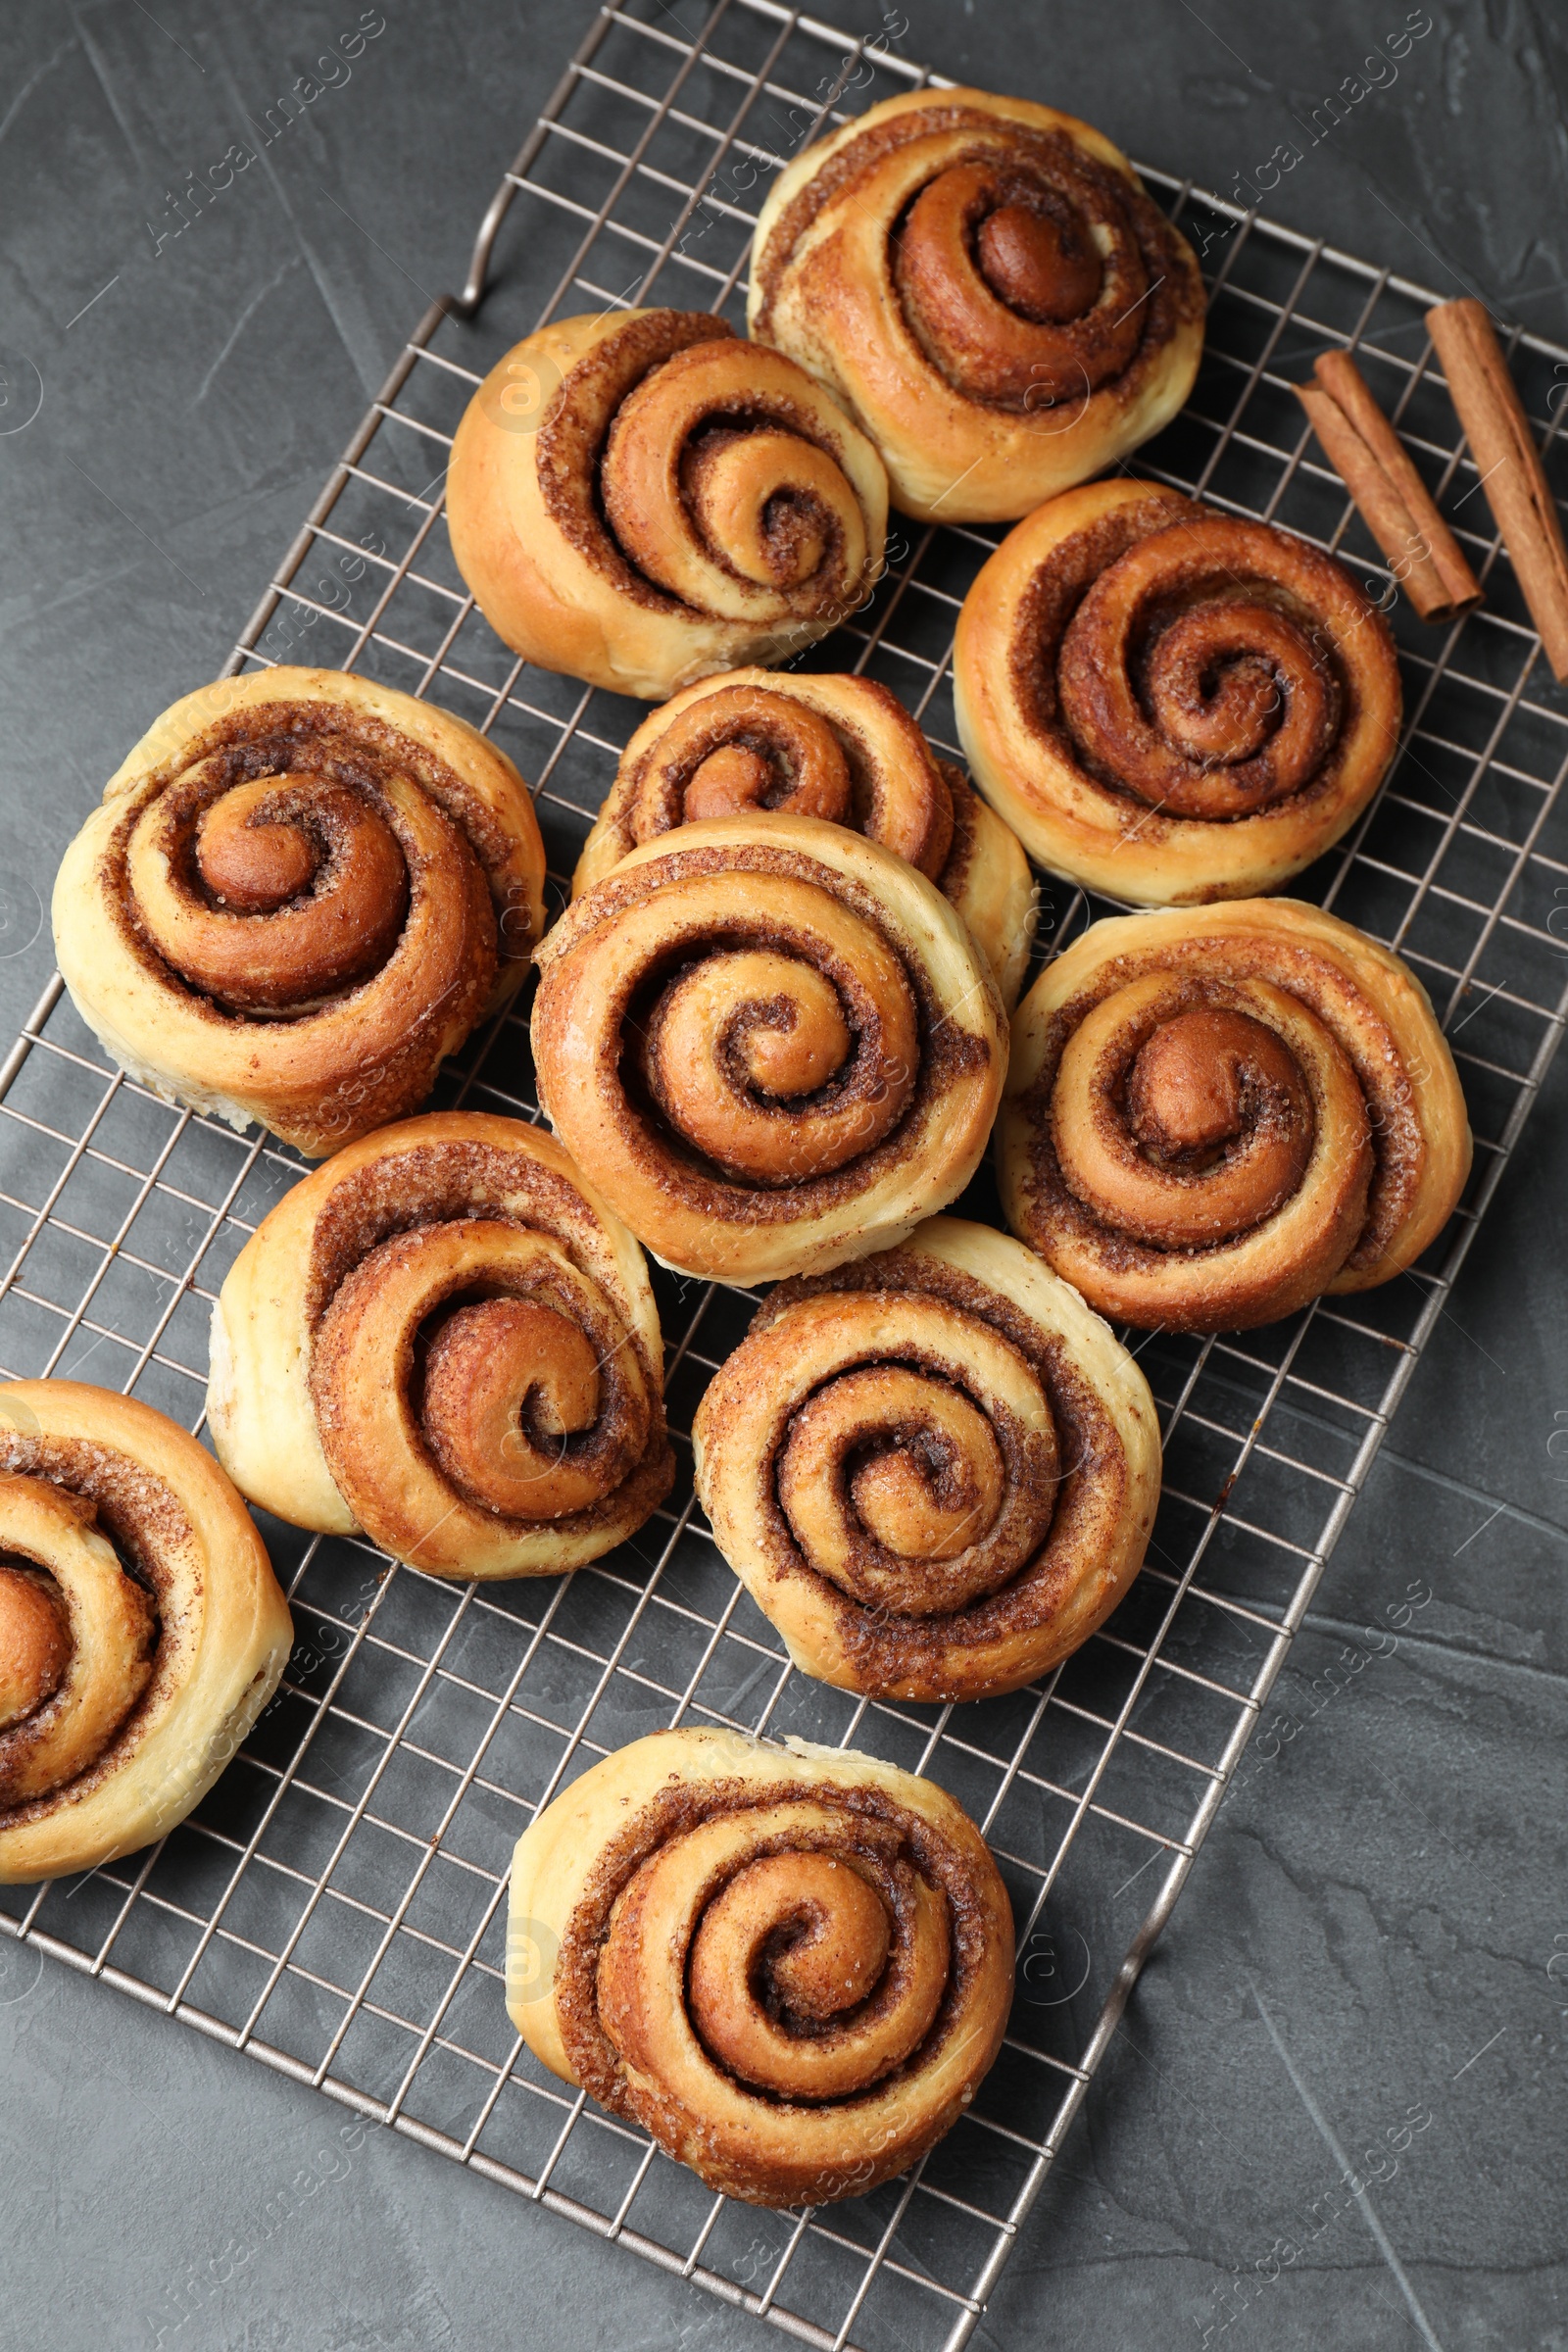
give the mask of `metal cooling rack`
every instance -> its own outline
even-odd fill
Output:
[[[1141,1352],[1163,1412],[1166,1487],[1147,1569],[1104,1631],[1036,1689],[962,1708],[858,1703],[798,1674],[714,1549],[685,1482],[636,1543],[567,1580],[460,1589],[388,1564],[367,1545],[265,1526],[299,1630],[286,1684],[199,1815],[147,1854],[69,1884],[6,1891],[0,1926],[818,2346],[959,2347],[973,2328],[1180,1889],[1514,1143],[1563,1025],[1568,929],[1567,719],[1484,509],[1423,329],[1424,290],[1151,171],[1145,175],[1203,253],[1213,291],[1206,357],[1192,406],[1136,466],[1232,512],[1283,521],[1393,589],[1289,389],[1320,348],[1354,346],[1487,582],[1487,607],[1444,635],[1420,629],[1396,603],[1410,716],[1396,773],[1349,842],[1300,887],[1398,949],[1423,976],[1455,1042],[1479,1145],[1470,1195],[1428,1263],[1385,1289],[1234,1340],[1144,1340]],[[848,2206],[778,2215],[729,2203],[541,2070],[514,2034],[503,2004],[505,1873],[514,1838],[542,1803],[601,1753],[681,1720],[855,1743],[940,1778],[983,1824],[1017,1905],[1021,1969],[1008,2052],[957,2128],[913,2176]],[[658,0],[603,10],[489,210],[465,298],[427,310],[287,554],[227,668],[302,660],[357,668],[475,719],[533,776],[560,891],[639,709],[514,662],[473,611],[446,545],[440,486],[451,431],[481,372],[543,317],[649,299],[738,314],[751,219],[769,172],[828,122],[925,76],[897,57],[762,0],[721,0],[695,33]],[[10,1375],[82,1374],[201,1424],[209,1307],[236,1250],[300,1170],[287,1151],[165,1106],[106,1064],[54,982],[0,1070],[0,1355]],[[957,603],[993,542],[984,531],[904,527],[876,603],[811,660],[883,677],[956,758],[947,657]],[[752,1299],[660,1274],[673,1429],[686,1433],[707,1375],[743,1334]],[[511,1014],[469,1044],[436,1096],[536,1118],[524,1021]],[[1540,431],[1549,439],[1568,354],[1521,336],[1511,350]],[[1046,932],[1054,949],[1105,906],[1053,884]],[[963,1206],[996,1216],[985,1179]]]

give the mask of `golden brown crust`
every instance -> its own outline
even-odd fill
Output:
[[[544,855],[531,798],[510,760],[475,731],[444,711],[348,673],[281,667],[204,687],[163,714],[106,788],[103,802],[67,850],[55,887],[53,914],[58,959],[76,1005],[116,1060],[154,1092],[243,1126],[254,1119],[314,1157],[420,1103],[443,1057],[516,991],[542,928]]]
[[[1458,1076],[1425,992],[1403,961],[1340,919],[1296,901],[1266,900],[1100,921],[1045,971],[1014,1015],[1011,1064],[997,1136],[998,1175],[1008,1224],[1105,1315],[1143,1327],[1204,1331],[1249,1327],[1282,1317],[1320,1294],[1371,1288],[1408,1267],[1438,1235],[1460,1197],[1471,1163],[1471,1139]]]
[[[185,1430],[140,1402],[83,1384],[53,1380],[0,1386],[0,1547],[24,1562],[65,1619],[68,1651],[60,1676],[0,1736],[0,1883],[28,1882],[92,1868],[154,1841],[186,1817],[239,1747],[283,1673],[293,1639],[289,1611],[244,1503],[219,1465]]]
[[[1158,1498],[1160,1454],[1154,1406],[1139,1367],[1081,1299],[1015,1241],[960,1219],[933,1218],[900,1249],[775,1291],[706,1392],[694,1424],[697,1487],[722,1553],[784,1637],[794,1662],[821,1680],[870,1695],[944,1701],[1016,1690],[1067,1656],[1111,1613],[1140,1568]]]
[[[572,875],[574,899],[605,877],[633,848],[695,820],[729,813],[793,813],[841,823],[902,856],[932,879],[963,918],[985,956],[1007,1010],[1016,1004],[1034,931],[1037,890],[1020,845],[955,766],[935,759],[920,729],[890,689],[864,677],[751,668],[701,681],[651,714],[632,737]]]
[[[959,735],[979,787],[1043,865],[1132,905],[1192,905],[1276,889],[1338,841],[1373,796],[1397,746],[1402,702],[1396,659],[1385,621],[1343,567],[1289,532],[1218,514],[1155,484],[1119,479],[1066,492],[1021,522],[980,571],[961,610],[955,648],[955,700]]]
[[[466,1578],[558,1573],[601,1556],[641,1526],[667,1492],[674,1472],[662,1410],[662,1349],[658,1315],[640,1249],[553,1140],[520,1122],[479,1113],[446,1113],[404,1122],[350,1147],[285,1196],[234,1261],[214,1312],[209,1418],[219,1455],[245,1494],[292,1523],[328,1533],[364,1529],[387,1551],[432,1574]]]
[[[467,408],[454,442],[446,498],[455,557],[479,606],[505,643],[537,664],[622,692],[661,701],[688,681],[743,663],[780,661],[825,634],[868,597],[881,571],[888,493],[877,454],[824,391],[787,358],[737,341],[725,321],[706,314],[649,309],[560,320],[528,337],[498,363]]]
[[[1193,251],[1145,194],[1124,155],[1086,123],[1051,108],[971,89],[909,92],[881,103],[798,158],[776,182],[757,225],[748,331],[791,354],[834,391],[882,452],[898,508],[927,520],[1008,520],[1125,456],[1176,415],[1191,389],[1201,350],[1204,296]]]
[[[835,823],[774,814],[701,821],[641,846],[568,909],[544,943],[532,1033],[540,1099],[568,1151],[648,1247],[676,1269],[742,1283],[822,1268],[892,1243],[955,1196],[975,1170],[999,1097],[1005,1056],[1000,1001],[965,927],[930,882],[903,860]]]
[[[1011,1993],[1013,1932],[1006,1892],[979,1834],[955,1800],[933,1785],[866,1756],[792,1743],[783,1751],[724,1731],[661,1732],[606,1757],[552,1803],[517,1843],[512,1873],[507,1997],[514,2022],[544,2065],[648,2130],[711,2187],[758,2204],[818,2203],[860,2193],[910,2165],[956,2123],[1000,2050]],[[774,1931],[786,1920],[799,1930],[785,1953]]]

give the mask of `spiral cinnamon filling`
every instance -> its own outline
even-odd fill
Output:
[[[671,1931],[689,1936],[688,2016],[697,2039],[740,2083],[787,2100],[819,2102],[861,2095],[918,2051],[934,2025],[951,1973],[951,1945],[945,1896],[916,1874],[891,1838],[868,1837],[861,1826],[846,1854],[843,1824],[828,1807],[796,1803],[704,1823],[646,1861],[616,1901],[598,1974],[600,2016],[609,2037],[633,2065],[647,2048],[647,2003]]]
[[[85,1872],[161,1839],[192,1811],[242,1742],[278,1683],[293,1637],[288,1607],[243,1500],[190,1432],[148,1405],[115,1392],[56,1377],[7,1384],[0,1398],[0,1882],[32,1883]]]
[[[336,993],[382,964],[398,938],[407,908],[410,885],[404,851],[384,808],[334,776],[284,774],[223,791],[202,808],[191,837],[171,795],[146,829],[133,834],[130,855],[133,876],[141,865],[148,836],[160,837],[164,854],[189,893],[172,923],[164,924],[161,896],[145,911],[157,946],[181,974],[227,1006],[248,1011],[282,1009]]]
[[[1153,1246],[1170,1250],[1199,1249],[1244,1234],[1275,1213],[1298,1190],[1312,1154],[1318,1119],[1305,1075],[1285,1038],[1250,1010],[1225,1001],[1190,1004],[1187,992],[1153,978],[1115,993],[1087,1016],[1064,1048],[1053,1104],[1053,1136],[1063,1178],[1072,1192],[1103,1221]],[[1314,1022],[1311,1044],[1326,1113],[1341,1122],[1352,1158],[1370,1165],[1360,1095],[1349,1065],[1328,1032]]]
[[[482,872],[465,836],[414,779],[367,745],[281,728],[210,750],[145,802],[129,826],[124,851],[131,918],[158,956],[190,986],[236,1013],[286,1015],[309,1011],[380,970],[398,947],[410,907],[412,874],[419,874],[426,890],[453,890],[452,916],[481,931],[482,982],[494,968],[497,930]]]
[[[981,1385],[959,1360],[928,1357],[918,1368],[885,1360],[843,1372],[811,1396],[789,1420],[777,1457],[777,1500],[806,1564],[864,1605],[908,1618],[948,1615],[1005,1586],[1037,1550],[1051,1525],[1058,1464],[1054,1428],[1045,1393],[1015,1364],[1003,1366],[997,1388],[973,1400],[958,1382]],[[932,1348],[947,1335],[966,1344],[989,1371],[997,1371],[1002,1353],[993,1336],[977,1324],[944,1336],[940,1317],[904,1319]],[[898,1318],[872,1310],[862,1321],[885,1326]],[[846,1361],[853,1367],[856,1350],[847,1332]]]
[[[789,695],[756,687],[727,687],[695,701],[672,720],[646,760],[633,801],[630,823],[632,838],[641,844],[687,822],[761,809],[843,822],[851,808],[850,768],[834,730],[818,713]]]
[[[820,571],[838,530],[832,498],[843,477],[826,452],[766,424],[750,431],[717,424],[695,436],[681,456],[680,491],[708,546],[740,576],[765,588],[799,589]],[[617,483],[617,435],[623,444],[634,429],[623,411],[612,442],[606,503],[625,495]],[[650,545],[647,558],[654,566],[668,560],[663,546]]]
[[[0,1479],[0,1807],[16,1806],[62,1789],[96,1764],[140,1700],[152,1676],[158,1621],[153,1597],[127,1574],[115,1549],[98,1529],[92,1501],[42,1479],[6,1473]]]
[[[917,1300],[874,1290],[814,1298],[788,1309],[790,1366],[781,1390],[771,1360],[779,1343],[760,1344],[758,1376],[770,1391],[772,1474],[787,1548],[802,1565],[890,1621],[945,1618],[1004,1590],[1035,1555],[1053,1524],[1061,1470],[1054,1417],[1040,1372],[982,1318],[933,1298]]]
[[[1000,1014],[968,936],[929,884],[900,860],[829,824],[782,816],[718,820],[638,850],[574,903],[547,945],[531,1028],[541,1099],[566,1150],[647,1246],[680,1269],[751,1277],[796,1271],[885,1222],[953,1196],[975,1166],[1000,1075]]]
[[[1397,696],[1392,655],[1381,621],[1340,564],[1291,534],[1157,495],[1120,505],[1050,547],[1021,604],[1010,653],[1011,690],[1030,725],[1071,769],[1165,817],[1226,823],[1333,788],[1371,697]]]
[[[886,98],[800,158],[762,208],[752,262],[747,315],[754,337],[789,352],[822,377],[877,441],[898,508],[930,522],[1014,519],[1113,465],[1174,416],[1193,384],[1200,350],[1204,293],[1197,258],[1113,147],[1088,126],[1055,110],[969,88]]]
[[[1394,1260],[1404,1229],[1428,1239],[1450,1205],[1428,1182],[1439,1149],[1462,1181],[1467,1136],[1430,1138],[1406,1055],[1413,1036],[1442,1051],[1435,1022],[1409,977],[1345,924],[1289,902],[1258,902],[1250,921],[1161,915],[1144,940],[1144,918],[1124,918],[1073,947],[1014,1039],[1019,1082],[1002,1119],[1000,1171],[1008,1221],[1102,1313],[1144,1327],[1203,1331],[1249,1328],[1289,1314],[1332,1288],[1363,1287],[1363,1269]],[[1460,1102],[1456,1080],[1438,1070],[1446,1103]]]
[[[1145,200],[1063,137],[1013,129],[1001,151],[952,163],[920,190],[893,241],[893,276],[910,327],[933,362],[968,397],[1005,407],[1032,407],[1090,393],[1127,370],[1137,354],[1146,327],[1140,313],[1152,281],[1134,216]]]
[[[857,965],[840,952],[825,970],[769,946],[711,952],[662,990],[648,1017],[639,1052],[640,1074],[673,1134],[732,1179],[763,1185],[789,1185],[834,1172],[880,1143],[899,1121],[912,1093],[917,1060],[916,1012],[899,963],[866,926]]]
[[[865,710],[859,725],[848,710],[828,714],[787,688],[733,683],[703,694],[677,711],[642,758],[633,781],[628,819],[630,839],[642,844],[690,821],[761,810],[853,825],[935,880],[943,875],[955,839],[954,793],[911,718],[886,690],[858,679],[852,684]]]
[[[461,719],[353,674],[284,667],[215,682],[176,703],[138,745],[68,850],[56,885],[54,914],[62,973],[78,1008],[116,1060],[164,1097],[242,1129],[253,1121],[316,1158],[414,1108],[428,1093],[439,1063],[518,986],[542,925],[543,847],[528,791],[510,760]]]
[[[845,1487],[855,1515],[880,1549],[903,1558],[947,1563],[993,1527],[1003,1502],[1005,1473],[1003,1456],[984,1415],[957,1390],[903,1367],[879,1364],[839,1381],[813,1397],[795,1419],[779,1467],[780,1499],[799,1541],[819,1559],[829,1555],[838,1532],[822,1502]]]
[[[1011,1987],[1013,1935],[1007,1895],[980,1835],[956,1801],[929,1784],[855,1753],[780,1752],[732,1735],[676,1731],[632,1743],[595,1766],[542,1813],[516,1846],[512,1890],[513,1951],[535,1951],[547,1931],[556,1954],[543,1999],[509,1957],[509,2009],[543,2062],[618,2114],[633,2118],[711,2186],[761,2204],[814,2203],[858,2193],[904,2170],[934,2144],[967,2108],[1002,2043]]]
[[[655,1300],[637,1243],[585,1186],[563,1149],[535,1126],[487,1112],[454,1111],[400,1122],[346,1148],[278,1201],[229,1268],[214,1314],[209,1421],[220,1461],[246,1497],[297,1525],[332,1535],[362,1531],[392,1556],[436,1577],[490,1578],[564,1573],[601,1557],[642,1526],[667,1492],[674,1472],[662,1405],[662,1346]]]
[[[936,1218],[904,1247],[776,1288],[703,1397],[693,1427],[698,1492],[722,1553],[783,1635],[793,1660],[826,1682],[870,1695],[951,1700],[1016,1689],[1068,1654],[1108,1615],[1140,1563],[1159,1486],[1155,1413],[1141,1375],[1081,1301],[1015,1242],[956,1219]]]
[[[832,1175],[874,1150],[896,1129],[913,1095],[920,1059],[917,1008],[900,958],[871,924],[826,894],[783,877],[753,876],[743,894],[716,875],[664,893],[662,906],[626,921],[617,969],[653,966],[652,1002],[627,1018],[633,1067],[668,1137],[736,1183],[779,1188]],[[658,977],[672,962],[674,978]]]
[[[612,1499],[642,1460],[652,1432],[653,1408],[642,1361],[612,1304],[553,1239],[498,1218],[478,1216],[417,1226],[371,1249],[334,1291],[317,1329],[310,1379],[323,1449],[335,1482],[363,1526],[398,1555],[437,1569],[462,1551],[468,1512],[515,1526],[562,1521]]]
[[[1052,1100],[1052,1138],[1063,1182],[1088,1213],[1103,1227],[1157,1250],[1192,1252],[1235,1243],[1298,1199],[1310,1166],[1333,1180],[1335,1229],[1362,1217],[1373,1165],[1365,1105],[1352,1066],[1330,1030],[1287,993],[1256,981],[1229,987],[1152,975],[1117,989],[1086,1014],[1063,1046]]]
[[[1169,340],[1181,317],[1201,299],[1196,268],[1144,191],[1069,137],[958,101],[887,112],[827,157],[779,216],[753,267],[759,296],[752,330],[768,339],[791,267],[811,251],[813,223],[840,205],[877,206],[882,168],[897,172],[900,154],[928,141],[935,162],[890,225],[887,267],[911,333],[951,384],[976,401],[1026,413],[1113,384]]]
[[[740,622],[797,620],[806,625],[854,607],[868,590],[871,559],[881,537],[846,466],[846,443],[828,420],[814,386],[779,355],[736,342],[726,322],[709,315],[659,311],[641,315],[598,345],[569,372],[539,438],[539,481],[550,513],[577,548],[638,602],[674,602],[700,613]]]
[[[291,778],[236,787],[205,810],[197,825],[194,861],[201,879],[220,903],[242,913],[270,912],[309,891],[322,860],[323,846],[308,826],[315,812],[296,787],[294,808],[287,806]],[[320,815],[352,823],[365,812],[343,808],[341,795]],[[400,887],[405,879],[399,870],[395,880]]]
[[[1348,691],[1325,618],[1339,618],[1350,583],[1326,557],[1271,527],[1196,514],[1136,540],[1093,581],[1062,636],[1057,674],[1062,715],[1086,764],[1102,779],[1174,815],[1219,820],[1245,816],[1304,789],[1320,775],[1342,730]]]
[[[662,1819],[633,1829],[644,1854],[616,1888],[598,1938],[590,1923],[605,1898],[590,1893],[564,1938],[565,1984],[557,1977],[563,2026],[580,2075],[604,2098],[628,2107],[708,2179],[767,2201],[838,2195],[900,2170],[949,2125],[989,2062],[1005,2010],[979,1986],[999,1974],[993,1953],[982,1954],[979,1913],[987,1913],[987,1940],[1006,1937],[1005,1897],[974,1885],[975,1864],[874,1792],[759,1787],[752,1801],[722,1786],[673,1794]]]
[[[745,1866],[707,1910],[693,1941],[690,1975],[693,2020],[707,2048],[739,2079],[784,2096],[799,2097],[808,2085],[818,2096],[839,2095],[858,2086],[859,2052],[849,2053],[843,2029],[828,2038],[845,2012],[856,2010],[884,1976],[892,1940],[892,1922],[878,1890],[852,1866],[821,1855],[793,1853],[770,1856]],[[943,1970],[931,1970],[931,1994],[886,2046],[886,2065],[896,2064],[924,2036],[940,1997]]]
[[[533,1298],[497,1298],[459,1308],[439,1326],[425,1355],[422,1421],[427,1441],[455,1488],[469,1500],[514,1518],[545,1519],[584,1508],[608,1490],[605,1465],[571,1459],[568,1442],[593,1429],[601,1414],[599,1359],[588,1334],[556,1307]]]

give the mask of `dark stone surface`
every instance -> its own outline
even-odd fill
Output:
[[[1558,1064],[1277,1691],[1278,1727],[1253,1747],[977,2339],[1135,2352],[1218,2342],[1362,2352],[1565,2347],[1564,1991],[1546,1968],[1568,1945],[1566,1856],[1568,1465],[1550,1440],[1568,1427],[1568,1067]],[[349,0],[16,0],[0,14],[0,346],[39,371],[42,411],[0,442],[4,725],[0,738],[0,1027],[8,1037],[51,968],[41,912],[60,849],[137,732],[169,700],[215,670],[428,291],[460,278],[476,218],[590,13],[479,0],[386,0],[386,28],[286,141],[156,257],[146,224],[185,167],[212,161],[359,13]],[[384,2132],[345,2144],[343,2111],[54,1966],[0,1944],[5,2345],[288,2347],[760,2345],[762,2328]],[[1270,204],[1278,218],[1561,337],[1568,321],[1568,17],[1548,0],[1432,0],[1433,30],[1333,135],[1310,147]],[[1265,0],[1106,0],[1083,10],[908,0],[905,49],[952,74],[1051,99],[1087,116],[1147,161],[1228,191],[1406,18],[1399,1],[1323,0],[1307,11]],[[1432,1593],[1396,1643],[1327,1705],[1309,1688],[1353,1630],[1386,1616],[1418,1578]],[[1339,2168],[1426,2116],[1363,2206],[1334,2194]],[[328,2147],[336,2179],[286,2196]],[[31,380],[11,366],[12,415]]]

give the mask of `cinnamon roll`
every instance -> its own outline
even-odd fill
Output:
[[[220,1457],[243,1493],[288,1522],[330,1534],[363,1531],[391,1555],[436,1576],[470,1578],[554,1574],[596,1559],[638,1529],[668,1491],[674,1472],[662,1406],[662,1349],[658,1314],[640,1249],[552,1140],[520,1122],[484,1114],[450,1112],[397,1124],[342,1152],[284,1197],[241,1251],[223,1284],[213,1317],[209,1420]]]
[[[924,520],[1007,520],[1120,460],[1176,416],[1193,386],[1201,350],[1204,297],[1193,251],[1146,194],[1125,156],[1093,127],[1053,108],[961,88],[912,91],[886,100],[803,154],[782,172],[757,223],[749,306],[749,332],[790,354],[832,389],[881,451],[898,508]]]
[[[1152,483],[1123,480],[1092,484],[1052,501],[1012,531],[977,576],[958,616],[953,682],[958,732],[978,786],[1044,866],[1087,887],[1135,905],[1200,904],[1275,889],[1333,846],[1371,800],[1397,747],[1402,699],[1394,642],[1380,613],[1337,561],[1278,527],[1221,514]]]
[[[544,853],[530,796],[511,761],[468,725],[434,707],[344,672],[279,667],[204,687],[165,711],[106,788],[103,802],[67,850],[54,890],[53,916],[58,961],[78,1011],[122,1067],[158,1095],[244,1127],[253,1119],[313,1157],[418,1105],[444,1057],[517,989],[543,926]]]
[[[1011,1063],[998,1132],[999,1175],[1007,1223],[1102,1314],[1142,1327],[1202,1332],[1251,1327],[1287,1315],[1320,1295],[1372,1288],[1410,1266],[1436,1237],[1459,1199],[1471,1164],[1471,1139],[1457,1072],[1423,988],[1398,957],[1335,916],[1286,899],[1100,921],[1044,972],[1014,1015]]]
[[[195,1807],[243,1741],[279,1681],[292,1645],[291,1616],[251,1518],[224,1473],[187,1431],[141,1402],[84,1384],[51,1379],[0,1385],[0,1883],[28,1882],[91,1869],[160,1838]]]
[[[661,701],[689,681],[747,662],[780,661],[825,635],[869,596],[883,567],[887,482],[877,452],[821,387],[789,359],[738,340],[722,318],[660,308],[568,318],[536,331],[497,364],[466,411],[453,446],[446,501],[455,559],[479,607],[505,643],[535,663],[615,691]]]
[[[1016,1689],[1062,1660],[1108,1617],[1141,1567],[1159,1495],[1160,1451],[1154,1406],[1139,1366],[1078,1296],[1019,1244],[979,1224],[933,1218],[904,1246],[825,1276],[779,1285],[706,1391],[693,1426],[697,1488],[720,1550],[784,1638],[794,1663],[820,1680],[865,1694],[926,1701],[975,1698]]]
[[[722,1730],[660,1732],[606,1757],[556,1798],[517,1842],[511,1879],[507,2004],[516,2028],[546,2067],[644,2129],[713,2189],[760,2205],[817,2204],[858,2194],[908,2168],[956,2123],[1000,2051],[1012,1990],[1013,1926],[1006,1890],[978,1832],[956,1800],[931,1783],[865,1755],[792,1741],[782,1750]]]
[[[588,889],[635,847],[697,819],[763,811],[811,816],[845,825],[905,858],[933,881],[963,918],[985,957],[1007,1009],[1017,1002],[1033,934],[1037,892],[1021,846],[954,765],[935,758],[918,725],[889,689],[865,677],[747,669],[691,686],[646,719],[626,746],[616,778],[581,854],[573,879],[574,897]]]
[[[917,869],[875,843],[822,819],[778,814],[701,820],[642,844],[569,908],[545,939],[531,1029],[540,1100],[571,1156],[649,1249],[677,1270],[741,1284],[825,1268],[894,1242],[963,1189],[983,1153],[1005,1068],[1005,1018],[978,950],[953,908]]]

